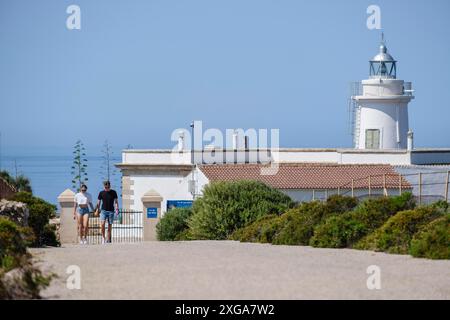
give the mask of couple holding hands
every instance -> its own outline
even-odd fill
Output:
[[[100,191],[95,209],[92,202],[92,196],[87,191],[87,187],[84,183],[80,188],[80,192],[75,195],[73,216],[77,221],[77,228],[80,239],[80,244],[87,244],[88,242],[87,238],[89,225],[89,212],[90,214],[89,206],[94,212],[94,216],[98,216],[98,212],[100,211],[100,216],[102,240],[102,244],[111,243],[111,235],[112,225],[116,214],[117,217],[119,211],[118,198],[116,191],[112,189],[109,181],[103,182],[104,190]],[[105,226],[107,220],[108,222],[108,238],[105,237]]]

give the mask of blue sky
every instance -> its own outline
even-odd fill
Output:
[[[449,119],[450,115],[450,1],[375,1],[201,0],[178,1],[170,0],[127,1],[123,0],[23,1],[0,0],[0,130],[2,134],[3,153],[53,153],[70,149],[78,138],[82,139],[90,150],[98,151],[106,138],[119,150],[129,144],[137,148],[171,148],[170,134],[175,128],[188,127],[191,120],[202,120],[205,128],[280,128],[280,146],[289,147],[352,147],[348,130],[347,102],[350,82],[368,77],[368,60],[378,52],[380,32],[366,28],[366,9],[371,4],[379,4],[389,52],[398,60],[398,78],[413,82],[416,98],[410,105],[410,127],[414,130],[416,147],[450,147]],[[81,30],[67,30],[66,25],[66,7],[75,3],[81,7]]]

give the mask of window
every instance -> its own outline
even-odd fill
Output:
[[[365,145],[366,149],[379,149],[380,147],[380,130],[378,129],[368,129],[367,128],[365,137],[366,137]]]

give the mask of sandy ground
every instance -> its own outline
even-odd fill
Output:
[[[33,253],[44,269],[56,272],[59,276],[44,293],[45,298],[58,299],[450,299],[450,261],[436,261],[405,256],[346,249],[320,249],[298,246],[275,246],[263,244],[251,244],[228,241],[193,241],[189,242],[148,242],[129,244],[95,245],[73,245],[60,248],[32,249]],[[81,271],[81,289],[66,289],[66,268],[70,265],[78,265]],[[381,290],[368,290],[366,283],[369,274],[365,272],[370,265],[379,265],[381,273]]]

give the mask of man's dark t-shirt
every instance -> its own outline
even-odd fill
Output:
[[[101,209],[107,211],[114,211],[114,200],[118,198],[116,191],[112,190],[106,191],[104,190],[100,192],[97,199],[102,201]]]

